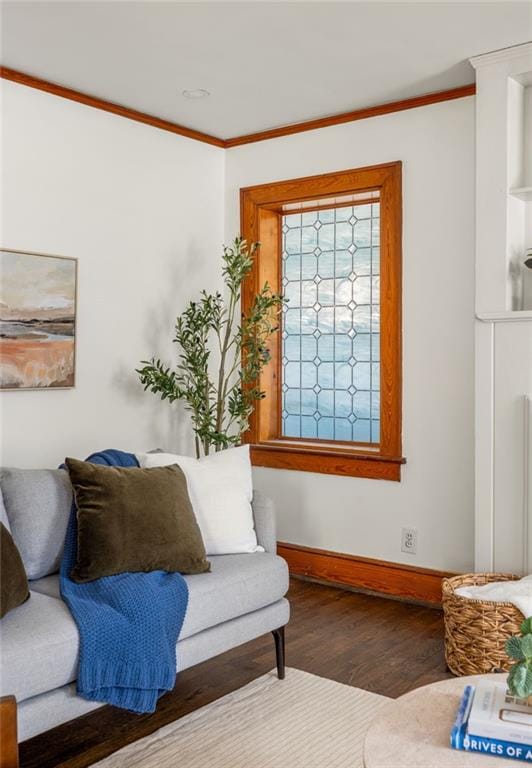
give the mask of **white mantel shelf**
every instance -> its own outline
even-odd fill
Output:
[[[523,201],[528,202],[532,201],[532,186],[525,186],[527,187],[514,188],[509,190],[510,195],[519,199]]]
[[[532,321],[532,310],[527,310],[523,311],[506,311],[479,313],[476,314],[476,319],[480,321],[489,323],[505,322]]]

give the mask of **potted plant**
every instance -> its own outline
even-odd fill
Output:
[[[259,243],[248,245],[243,238],[237,236],[231,247],[223,247],[223,278],[227,291],[227,299],[218,292],[210,294],[203,290],[198,301],[191,301],[176,320],[174,341],[180,348],[177,367],[173,369],[156,358],[141,362],[142,367],[136,370],[145,390],[149,390],[172,403],[177,400],[183,400],[192,420],[197,457],[240,443],[242,434],[248,429],[249,419],[256,401],[265,397],[259,386],[259,374],[271,358],[267,344],[269,337],[278,330],[278,320],[284,301],[281,295],[274,293],[266,282],[257,294],[248,314],[237,321],[240,310],[241,285],[253,266],[253,259]],[[214,349],[218,358],[213,363],[212,355]]]
[[[522,699],[526,699],[532,696],[532,618],[527,618],[520,626],[520,635],[510,637],[506,643],[506,652],[514,662],[510,669],[507,683],[510,693]]]

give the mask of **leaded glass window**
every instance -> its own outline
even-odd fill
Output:
[[[282,437],[378,444],[380,439],[380,202],[376,201],[282,214],[282,290],[288,301],[284,311],[282,326]]]

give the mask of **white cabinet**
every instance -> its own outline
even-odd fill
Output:
[[[474,57],[471,61],[476,70],[477,103],[476,114],[476,312],[480,314],[531,309],[523,306],[523,261],[527,247],[531,247],[532,223],[532,105],[532,42]]]
[[[471,60],[477,75],[476,159],[477,163],[476,242],[475,442],[475,567],[477,571],[502,571],[530,573],[532,568],[532,310],[524,304],[523,264],[527,248],[532,246],[532,43],[478,56]]]
[[[493,493],[494,509],[493,548],[494,570],[511,572],[528,573],[532,564],[532,553],[529,546],[528,531],[532,532],[532,510],[529,503],[530,465],[531,457],[529,412],[532,395],[532,322],[520,322],[496,323],[494,329],[494,407],[493,411],[494,447],[494,460]]]
[[[475,563],[477,571],[490,571],[524,573],[532,572],[532,321],[515,321],[477,322],[476,344],[477,350],[476,391],[476,550]]]

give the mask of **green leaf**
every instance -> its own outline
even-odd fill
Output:
[[[527,673],[527,668],[524,662],[519,662],[511,667],[508,677],[507,683],[509,689],[512,694],[522,698],[526,698],[529,694],[526,687]]]
[[[510,692],[522,698],[527,698],[532,695],[532,667],[526,662],[519,662],[511,667],[507,682]]]
[[[242,433],[249,428],[249,419],[254,409],[255,402],[265,396],[258,385],[261,372],[270,359],[267,339],[278,330],[278,318],[284,302],[282,297],[272,292],[268,283],[256,294],[247,317],[243,317],[239,326],[237,320],[242,282],[252,269],[258,243],[249,244],[239,235],[230,246],[224,246],[222,258],[222,276],[228,292],[227,303],[219,292],[210,294],[203,290],[197,301],[190,301],[175,321],[175,336],[173,340],[179,347],[176,369],[172,370],[158,359],[140,362],[143,367],[136,370],[143,388],[170,402],[181,399],[190,415],[198,454],[201,447],[206,455],[213,448],[220,450],[240,443]],[[217,372],[211,358],[213,343],[220,354],[216,358]]]
[[[521,648],[522,652],[527,659],[532,658],[532,634],[525,634],[521,639]]]
[[[513,659],[517,661],[525,661],[525,655],[522,649],[522,638],[515,636],[508,638],[505,647],[506,653]]]
[[[520,630],[523,635],[530,634],[532,633],[532,617],[530,617],[524,620],[520,626]]]
[[[524,697],[528,697],[528,696],[532,695],[532,668],[528,664],[526,669],[525,686],[525,692]]]

